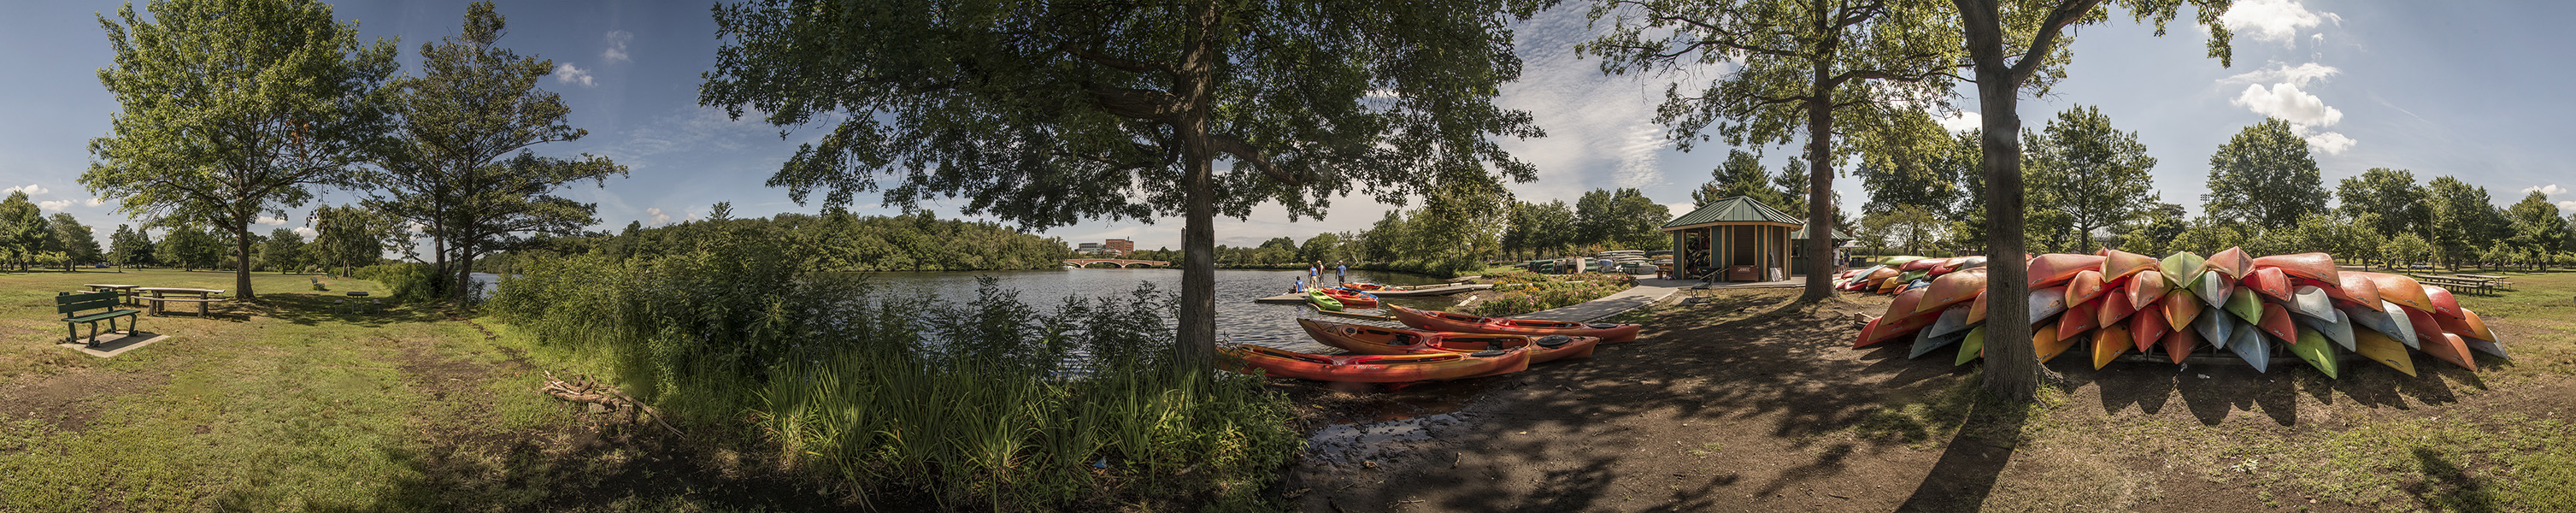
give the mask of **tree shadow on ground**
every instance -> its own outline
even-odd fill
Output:
[[[2023,441],[2024,426],[2032,409],[2026,406],[2001,402],[1980,393],[1964,424],[1945,445],[1943,452],[1924,478],[1895,510],[1902,512],[1975,511],[1992,494],[2002,473]]]
[[[431,322],[446,319],[445,314],[435,305],[401,304],[385,298],[348,297],[313,293],[274,293],[260,296],[258,302],[242,304],[234,307],[244,315],[255,315],[276,318],[300,325],[310,326],[328,322],[345,323],[368,327],[380,327],[393,324]],[[384,301],[379,307],[374,301]]]

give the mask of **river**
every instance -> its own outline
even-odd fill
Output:
[[[1161,292],[1178,295],[1182,272],[1175,269],[1108,269],[1086,268],[1034,271],[945,272],[885,272],[865,274],[866,278],[886,294],[923,295],[958,304],[975,299],[979,277],[995,277],[1003,287],[1019,290],[1021,302],[1046,309],[1070,295],[1125,298],[1142,283],[1152,283]],[[1303,352],[1335,353],[1339,351],[1311,340],[1295,323],[1297,318],[1317,318],[1331,321],[1361,323],[1366,321],[1322,315],[1306,304],[1257,304],[1252,300],[1291,291],[1294,280],[1306,274],[1298,270],[1221,270],[1216,271],[1217,330],[1220,341],[1262,345]],[[1416,274],[1352,270],[1350,281],[1395,285],[1438,284],[1441,280]],[[1439,309],[1456,304],[1458,295],[1386,299],[1390,302],[1412,307]],[[473,278],[487,290],[496,284],[498,276],[477,272]],[[1328,271],[1325,283],[1333,281]]]

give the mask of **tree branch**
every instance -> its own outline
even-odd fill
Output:
[[[1273,179],[1292,188],[1304,186],[1306,177],[1290,175],[1275,166],[1255,148],[1247,142],[1234,136],[1218,134],[1208,134],[1207,139],[1211,149],[1229,154],[1239,161],[1252,164],[1256,169]]]
[[[2065,0],[2052,10],[2042,23],[2030,47],[2026,49],[2025,54],[2008,69],[2007,79],[2016,86],[2025,83],[2029,77],[2035,73],[2046,55],[2052,51],[2064,27],[2078,20],[2105,0]]]

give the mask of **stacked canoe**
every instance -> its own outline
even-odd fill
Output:
[[[1221,367],[1227,370],[1322,381],[1392,383],[1484,377],[1526,370],[1530,364],[1591,356],[1597,345],[1633,341],[1641,326],[1633,324],[1584,323],[1483,317],[1386,305],[1403,328],[1303,319],[1297,320],[1305,332],[1320,343],[1353,353],[1342,355],[1319,355],[1253,345],[1232,345],[1221,348]]]
[[[1930,286],[1931,280],[1959,271],[1984,267],[1987,257],[1979,256],[1948,258],[1930,258],[1915,256],[1902,256],[1885,258],[1877,266],[1847,270],[1835,276],[1834,285],[1838,290],[1883,294],[1897,294],[1905,291]]]
[[[2164,357],[2177,365],[2194,353],[2228,353],[2263,373],[2277,354],[2291,355],[2330,377],[2340,377],[2344,353],[2355,353],[2411,376],[2416,374],[2412,352],[2475,371],[2474,352],[2509,358],[2501,341],[2476,312],[2462,307],[2448,290],[2398,275],[2339,270],[2330,254],[2312,253],[2251,257],[2237,247],[2206,257],[2184,251],[2160,259],[2111,249],[2091,254],[2044,254],[2028,259],[2029,294],[2024,298],[2032,324],[2032,346],[2043,362],[2081,346],[2098,370],[2129,351]],[[1917,259],[1845,274],[1844,289],[1897,294],[1885,315],[1869,323],[1855,342],[1856,348],[1888,343],[1911,343],[1911,358],[1945,347],[1957,346],[1955,364],[1963,365],[1983,355],[1987,273],[1981,266],[1938,271],[1950,262],[1917,265],[1934,259]],[[1894,286],[1914,272],[1923,273]]]

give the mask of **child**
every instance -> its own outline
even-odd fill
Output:
[[[1305,292],[1306,288],[1305,283],[1305,279],[1301,277],[1296,279],[1293,287],[1291,293],[1300,293]]]

